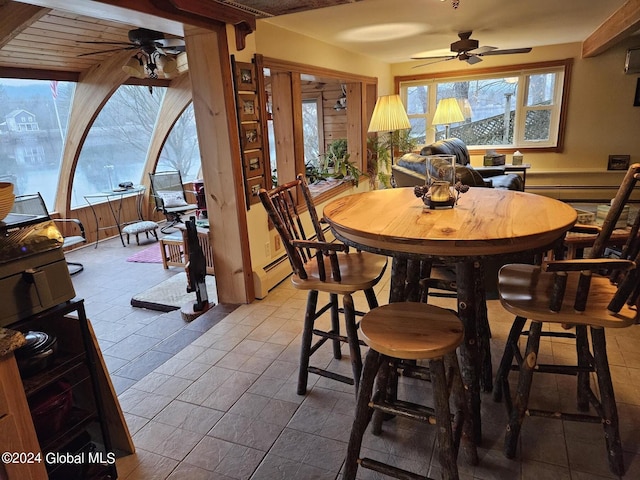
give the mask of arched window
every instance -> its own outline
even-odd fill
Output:
[[[53,210],[61,164],[64,141],[67,131],[70,107],[76,83],[0,78],[0,181],[7,181],[14,184],[14,191],[16,195],[40,192],[49,210]]]
[[[194,112],[191,103],[184,111],[173,127],[163,147],[156,169],[156,171],[180,170],[183,181],[191,181],[197,179],[201,165],[201,160],[197,136]]]
[[[78,162],[73,183],[71,208],[86,205],[84,195],[115,189],[122,182],[140,183],[143,175],[143,171],[152,134],[166,89],[154,87],[152,95],[146,86],[122,85],[109,100],[100,113],[91,128],[84,143]]]

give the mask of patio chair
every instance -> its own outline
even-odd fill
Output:
[[[39,193],[17,196],[16,197],[11,213],[45,216],[47,218],[57,223],[67,225],[71,225],[74,231],[75,235],[66,235],[69,229],[68,227],[62,228],[63,240],[62,250],[87,242],[85,230],[83,225],[79,219],[51,218],[42,196]],[[83,264],[78,262],[71,262],[66,260],[69,270],[70,275],[74,275],[82,271],[84,268]]]
[[[356,312],[352,296],[355,292],[364,291],[370,309],[377,307],[378,303],[373,288],[380,280],[388,263],[386,257],[366,252],[349,251],[349,247],[341,242],[327,242],[307,185],[303,175],[298,175],[297,179],[268,191],[261,188],[259,196],[281,238],[293,270],[291,281],[295,289],[308,290],[307,302],[302,337],[297,393],[303,396],[306,392],[309,372],[355,386],[357,391],[362,368],[362,361],[357,331]],[[340,342],[346,342],[349,346],[353,378],[327,369],[310,366],[310,357],[328,340],[333,341],[333,358],[341,359]],[[303,226],[303,219],[299,214],[298,203],[303,197],[314,235],[306,235]],[[320,330],[315,321],[330,309],[330,327],[328,331]],[[329,303],[317,309],[319,291],[329,295]],[[346,337],[340,335],[339,312],[343,312],[346,326]],[[343,296],[343,309],[338,308],[338,295]],[[321,338],[312,345],[314,335]]]
[[[500,301],[505,309],[516,316],[507,340],[504,352],[496,377],[494,400],[499,401],[504,396],[509,416],[505,437],[504,452],[509,459],[515,456],[521,426],[525,416],[540,416],[565,420],[601,423],[605,430],[606,452],[610,470],[616,475],[624,475],[624,466],[617,409],[607,355],[605,336],[605,328],[624,328],[638,322],[638,303],[640,272],[637,267],[640,260],[637,247],[637,236],[627,245],[623,258],[602,258],[607,242],[628,199],[640,176],[640,164],[634,164],[629,168],[591,250],[589,258],[545,261],[540,265],[513,264],[504,266],[499,272],[499,287]],[[534,374],[551,373],[577,376],[577,413],[528,407]],[[543,364],[538,361],[540,339],[545,336],[575,338],[577,365],[555,364]],[[511,369],[519,372],[516,393],[511,396],[508,376]],[[527,334],[526,350],[522,353],[518,344],[519,336]],[[595,374],[598,389],[591,388],[591,371]],[[548,329],[548,324],[560,324],[564,328]],[[531,323],[528,332],[523,331],[528,319]],[[597,415],[588,414],[590,404]]]
[[[183,223],[181,215],[197,208],[197,204],[189,204],[186,199],[184,187],[181,176],[180,171],[166,171],[162,172],[149,173],[151,188],[151,193],[155,202],[155,210],[163,213],[167,220],[168,224],[161,228],[161,232],[165,233],[179,223]]]

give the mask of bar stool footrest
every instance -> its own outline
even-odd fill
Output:
[[[398,415],[407,418],[420,421],[434,425],[436,424],[435,414],[434,409],[418,404],[402,400],[386,401],[378,401],[375,397],[369,404],[370,407],[387,414]]]
[[[311,373],[313,373],[320,376],[351,385],[354,385],[354,379],[334,372],[332,372],[315,367],[309,366],[307,370]]]
[[[528,416],[559,419],[564,420],[591,423],[602,424],[602,418],[594,415],[581,414],[577,413],[567,413],[547,410],[529,409],[526,412]]]
[[[362,467],[402,480],[432,480],[430,477],[422,476],[397,467],[382,463],[372,459],[366,458],[361,458],[358,462]]]

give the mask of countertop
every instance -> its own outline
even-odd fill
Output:
[[[12,352],[26,343],[23,333],[17,331],[0,327],[0,358]]]

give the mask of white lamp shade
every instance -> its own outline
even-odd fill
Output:
[[[156,63],[161,70],[166,74],[171,74],[177,72],[177,62],[175,58],[164,55],[160,55]]]
[[[453,123],[462,122],[465,120],[463,113],[456,98],[447,98],[439,100],[432,123],[435,125],[449,125]]]
[[[122,68],[123,71],[131,76],[138,78],[145,78],[145,74],[143,66],[141,65],[139,61],[136,57],[131,57],[127,62]]]
[[[382,96],[377,99],[368,129],[368,132],[390,132],[398,130],[411,128],[410,122],[399,95],[395,94],[391,95]]]

